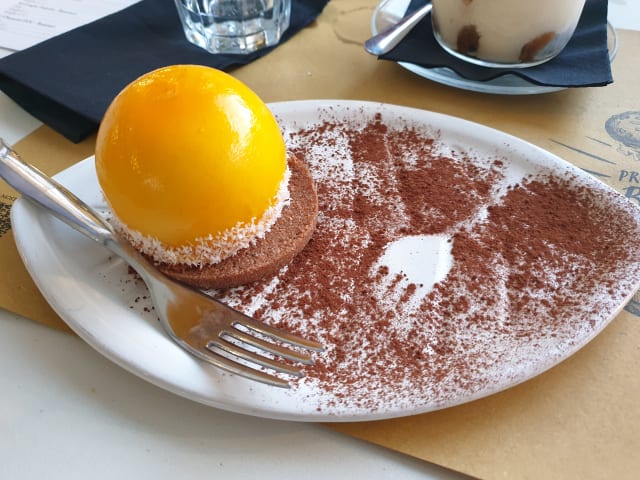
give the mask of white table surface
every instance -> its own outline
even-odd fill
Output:
[[[310,480],[331,478],[404,479],[461,479],[467,477],[335,432],[320,425],[269,420],[230,413],[194,403],[149,384],[111,363],[77,338],[37,324],[0,309],[0,479],[157,479],[223,478],[228,479],[279,479],[302,478]],[[0,134],[10,145],[32,132],[41,124],[0,92]],[[640,29],[640,0],[609,0],[609,19],[615,28]],[[0,48],[0,57],[11,53]]]

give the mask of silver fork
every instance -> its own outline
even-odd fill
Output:
[[[51,213],[79,232],[107,248],[119,256],[135,269],[145,282],[164,330],[177,344],[195,356],[229,372],[274,386],[289,387],[289,380],[293,377],[302,377],[302,370],[292,363],[313,364],[311,352],[323,351],[322,345],[269,326],[243,314],[199,291],[173,281],[160,272],[142,255],[127,242],[120,240],[111,225],[81,200],[57,182],[20,158],[18,154],[0,139],[0,177],[24,196]]]

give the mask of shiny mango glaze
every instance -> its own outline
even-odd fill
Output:
[[[175,65],[150,72],[131,83],[114,99],[106,112],[98,132],[95,156],[98,179],[109,205],[121,222],[131,229],[175,247],[192,244],[195,239],[211,236],[217,237],[236,225],[260,218],[265,210],[272,205],[286,170],[285,144],[274,117],[259,97],[243,84],[229,75],[207,67],[190,65]]]

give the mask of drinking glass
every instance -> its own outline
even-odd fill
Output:
[[[178,13],[181,20],[186,38],[192,43],[212,53],[220,53],[247,54],[265,47],[276,45],[289,25],[291,9],[291,0],[175,0]]]

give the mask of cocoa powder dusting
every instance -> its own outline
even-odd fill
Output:
[[[365,121],[332,120],[328,113],[326,121],[315,128],[288,132],[289,153],[305,159],[315,177],[319,201],[318,227],[306,249],[275,277],[252,285],[212,294],[257,318],[319,341],[327,347],[296,387],[308,389],[319,410],[331,414],[361,411],[375,413],[426,405],[432,408],[490,393],[509,382],[520,380],[543,359],[549,367],[573,346],[574,338],[599,328],[622,298],[615,287],[626,277],[640,277],[637,216],[610,194],[579,185],[571,175],[560,175],[543,169],[516,182],[508,178],[509,158],[478,158],[467,152],[444,151],[435,131],[409,123],[391,128],[377,115]],[[416,235],[440,235],[448,237],[454,262],[445,278],[424,293],[423,285],[379,262],[387,246],[403,237]]]

